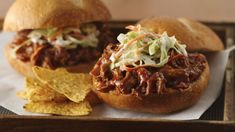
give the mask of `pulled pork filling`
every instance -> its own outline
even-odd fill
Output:
[[[116,52],[116,45],[109,45],[105,51],[103,55],[99,60],[94,68],[91,73],[95,78],[98,83],[98,90],[104,92],[108,92],[116,90],[116,93],[125,94],[149,95],[152,94],[160,94],[168,91],[169,88],[179,90],[185,90],[189,88],[190,84],[194,82],[198,79],[205,68],[206,63],[206,59],[203,55],[199,54],[189,54],[187,57],[181,54],[177,54],[172,50],[169,60],[167,64],[160,68],[148,67],[140,67],[126,71],[123,71],[118,68],[111,70],[110,65],[112,63],[109,58],[113,52]]]
[[[145,96],[153,94],[160,94],[168,92],[170,90],[177,90],[181,91],[186,90],[190,87],[190,84],[196,81],[200,76],[204,70],[207,62],[205,56],[197,53],[191,54],[186,53],[184,49],[174,50],[178,42],[176,41],[168,41],[168,39],[174,39],[167,36],[161,40],[161,39],[164,35],[157,37],[160,40],[154,44],[161,45],[165,42],[169,43],[173,42],[172,47],[166,50],[160,47],[157,54],[151,54],[150,51],[151,42],[148,47],[145,43],[136,49],[143,48],[143,47],[149,51],[143,50],[143,52],[132,52],[132,50],[136,50],[133,45],[140,43],[140,40],[135,39],[131,39],[122,46],[122,41],[120,45],[116,45],[110,44],[105,50],[103,54],[90,74],[93,75],[94,79],[96,80],[97,90],[107,93],[108,92],[114,92],[117,94],[134,94],[138,96]],[[161,52],[167,52],[167,56],[163,56],[168,60],[166,61],[161,57],[162,53]],[[142,34],[138,28],[138,31],[133,31],[141,34],[149,35],[149,32],[144,31]],[[134,42],[128,46],[131,49],[126,48],[126,43],[130,42]],[[140,39],[143,40],[151,41],[150,39],[146,39],[146,36]],[[128,33],[124,38],[129,38]],[[147,56],[152,59],[142,58]],[[138,39],[139,35],[133,37]],[[121,51],[121,53],[117,58],[117,56]],[[134,64],[131,63],[133,59]],[[156,39],[154,37],[154,42]],[[158,65],[163,63],[163,65]],[[136,40],[135,42],[132,40]]]
[[[111,41],[110,34],[105,24],[97,23],[89,23],[83,25],[79,28],[62,28],[64,29],[56,28],[47,29],[29,30],[25,30],[18,32],[14,40],[10,45],[14,52],[16,58],[24,62],[28,62],[34,65],[40,66],[51,69],[55,69],[59,67],[63,67],[72,66],[76,65],[80,63],[93,61],[100,57],[102,49]]]

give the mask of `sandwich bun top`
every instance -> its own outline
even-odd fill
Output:
[[[181,18],[161,17],[156,17],[154,18],[150,18],[142,20],[138,23],[142,26],[156,33],[161,34],[164,32],[167,32],[169,36],[173,36],[173,35],[182,43],[186,45],[187,45],[187,50],[190,51],[205,51],[209,52],[220,51],[224,49],[224,46],[222,42],[218,36],[208,27],[196,21],[187,19],[185,18]]]
[[[109,11],[106,7],[100,0],[16,0],[10,8],[6,16],[3,28],[4,31],[19,31],[25,29],[39,29],[57,27],[80,27],[81,24],[84,23],[96,21],[107,21],[112,18]]]

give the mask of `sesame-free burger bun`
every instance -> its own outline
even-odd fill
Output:
[[[104,4],[99,0],[16,0],[10,8],[6,16],[3,28],[4,31],[19,31],[25,29],[42,29],[56,27],[80,27],[81,24],[84,23],[96,21],[108,21],[111,17],[110,13]]]
[[[177,40],[186,45],[187,45],[187,50],[190,51],[208,51],[206,52],[220,51],[224,49],[224,46],[222,42],[215,32],[213,32],[210,28],[203,24],[199,22],[192,20],[184,18],[161,17],[160,17],[153,17],[155,18],[150,18],[142,20],[138,23],[142,26],[156,33],[161,34],[166,31],[169,36],[176,36]]]

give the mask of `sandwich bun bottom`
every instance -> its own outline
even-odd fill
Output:
[[[105,93],[98,91],[94,88],[93,90],[98,96],[102,101],[115,108],[134,111],[141,112],[164,114],[171,113],[185,109],[195,104],[199,99],[202,94],[206,88],[207,87],[210,74],[209,73],[209,67],[207,62],[204,70],[198,80],[190,84],[189,88],[188,89],[184,91],[174,90],[172,88],[171,92],[163,94],[157,95],[149,95],[141,98],[141,99],[132,94],[128,95],[127,95],[120,94],[118,95],[113,92]],[[94,84],[99,83],[94,80]]]

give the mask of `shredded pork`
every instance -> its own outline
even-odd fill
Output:
[[[205,68],[206,64],[206,58],[201,54],[190,54],[187,56],[180,54],[175,53],[175,51],[170,51],[170,58],[167,64],[160,68],[146,67],[131,68],[127,71],[121,71],[119,67],[111,70],[110,65],[111,64],[110,57],[112,53],[118,51],[118,47],[115,45],[109,45],[102,56],[99,60],[94,68],[91,72],[91,76],[92,74],[96,80],[98,87],[97,89],[102,92],[106,92],[115,91],[120,94],[135,94],[138,96],[145,96],[153,94],[159,94],[163,93],[167,91],[167,89],[184,90],[188,88],[190,84],[198,79],[202,73]]]
[[[27,37],[32,30],[25,30],[18,32],[14,40],[11,45],[11,47],[15,50],[16,58],[24,62],[29,62],[33,65],[41,66],[47,68],[51,69],[55,69],[59,67],[69,66],[73,66],[79,64],[79,63],[88,62],[96,60],[101,56],[101,52],[108,42],[112,41],[110,33],[108,29],[105,24],[101,26],[101,24],[97,24],[100,35],[98,36],[99,42],[98,46],[97,48],[89,47],[84,47],[78,46],[77,48],[73,49],[67,49],[63,47],[49,43],[45,44],[31,43],[27,43],[28,37]],[[80,38],[80,34],[78,34],[71,32],[71,34],[70,35],[76,38]],[[45,40],[48,38],[44,38]]]

